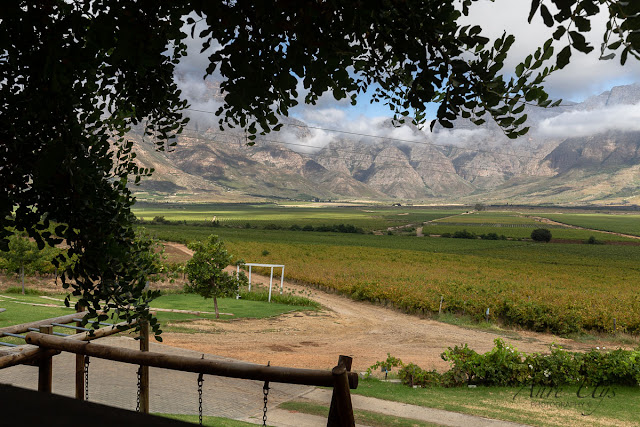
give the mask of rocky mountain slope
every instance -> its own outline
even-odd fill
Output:
[[[311,128],[299,120],[286,118],[283,130],[257,139],[254,146],[248,147],[245,133],[235,130],[222,131],[208,123],[203,114],[195,112],[187,130],[179,137],[177,147],[171,152],[156,152],[151,142],[143,139],[140,130],[131,132],[141,164],[155,168],[154,176],[135,189],[139,199],[246,201],[270,199],[332,199],[429,202],[469,202],[595,204],[640,204],[640,129],[633,119],[635,112],[640,112],[640,84],[618,87],[578,103],[569,103],[554,109],[527,108],[531,132],[516,141],[509,140],[493,122],[479,127],[459,119],[452,131],[436,127],[433,133],[423,132],[409,125],[397,129],[388,119],[365,132],[331,133]],[[211,85],[211,93],[202,96],[218,96],[216,85]],[[332,128],[345,128],[339,122]]]

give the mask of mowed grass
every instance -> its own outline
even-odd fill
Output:
[[[357,425],[365,425],[371,427],[437,427],[442,425],[428,422],[413,420],[409,418],[397,417],[376,412],[356,409],[354,409],[354,420]],[[329,414],[329,407],[325,405],[300,399],[279,404],[279,408],[295,412],[298,412],[327,418]]]
[[[0,315],[0,328],[13,325],[25,323],[72,314],[74,309],[64,307],[63,300],[66,294],[47,294],[47,298],[32,294],[24,295],[4,292],[0,294],[0,307],[8,309]],[[199,332],[197,328],[191,327],[192,323],[204,319],[215,320],[213,299],[205,299],[198,295],[192,294],[175,293],[162,296],[151,302],[152,309],[157,308],[192,311],[196,313],[167,312],[159,311],[155,314],[162,325],[162,331],[173,332]],[[271,317],[294,311],[315,310],[315,306],[300,305],[242,299],[238,300],[234,298],[219,298],[218,303],[220,314],[220,319],[259,318]],[[17,344],[23,344],[23,339],[3,337],[1,341]],[[53,331],[72,334],[77,332],[69,328],[55,327]],[[107,322],[117,323],[120,319],[114,318]],[[42,304],[55,305],[57,307],[47,307]]]
[[[255,426],[255,424],[230,419],[211,416],[202,416],[202,425],[209,427],[248,427]],[[194,424],[195,425],[199,424],[199,415],[171,414],[155,413],[151,415],[164,417],[181,421]]]
[[[549,331],[566,334],[582,330],[613,331],[615,318],[617,331],[640,332],[640,294],[637,288],[640,278],[637,262],[640,257],[640,246],[548,244],[525,241],[493,241],[402,236],[353,235],[349,234],[179,226],[146,226],[152,233],[161,239],[185,242],[205,238],[210,234],[218,234],[226,243],[230,253],[249,262],[286,264],[286,278],[334,289],[357,299],[390,302],[409,312],[430,314],[438,312],[440,300],[444,296],[443,311],[451,313],[464,314],[481,321],[488,307],[491,319],[537,331]],[[593,232],[583,231],[577,240],[586,240]],[[494,221],[505,221],[497,215]]]
[[[375,379],[368,379],[360,382],[357,389],[350,391],[355,394],[416,405],[538,426],[632,426],[637,425],[637,409],[640,404],[640,389],[636,387],[600,387],[596,390],[592,387],[582,389],[578,398],[578,387],[564,387],[557,389],[528,388],[490,387],[464,388],[419,388],[415,389],[396,383],[383,382]]]
[[[64,316],[73,313],[75,309],[65,307],[63,302],[42,298],[41,295],[31,294],[24,295],[4,292],[0,292],[0,307],[5,308],[6,312],[0,313],[0,328],[7,326],[35,321],[42,319]],[[51,294],[49,297],[64,300],[64,294]],[[29,304],[55,305],[57,307],[34,306]]]
[[[324,225],[355,224],[365,230],[383,229],[413,222],[419,223],[460,213],[462,209],[442,209],[438,210],[414,207],[362,207],[358,206],[330,207],[316,207],[284,206],[272,204],[251,205],[247,204],[156,204],[140,203],[135,205],[133,210],[138,218],[149,221],[158,216],[162,216],[168,221],[184,221],[193,223],[211,221],[215,218],[221,225],[236,226],[247,226],[262,228],[270,224],[274,224],[284,228],[294,225],[303,226],[308,225],[317,226]]]
[[[614,215],[606,214],[538,214],[543,217],[566,224],[587,228],[633,235],[640,236],[640,215],[628,214],[618,214]]]

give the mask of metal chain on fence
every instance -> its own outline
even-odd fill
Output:
[[[89,356],[85,356],[84,361],[84,365],[85,385],[85,401],[89,401],[89,367],[90,361]]]
[[[141,390],[141,384],[142,366],[140,366],[137,371],[137,389],[136,408],[136,412],[140,412],[140,408]]]
[[[199,409],[198,407],[199,415],[199,425],[202,425],[203,412],[202,405],[202,395],[203,389],[202,391],[203,385],[203,375],[201,372],[198,377],[198,385],[199,405]]]
[[[263,392],[264,396],[263,401],[264,399],[263,414],[263,426],[266,426],[267,418],[267,407],[268,401],[269,385],[269,381],[265,381],[265,383],[263,387]]]
[[[263,426],[267,427],[266,426],[267,418],[268,403],[269,385],[269,381],[265,381],[263,388],[263,395],[264,395],[263,399],[264,403],[263,410]],[[270,360],[267,365],[268,366],[270,366]]]

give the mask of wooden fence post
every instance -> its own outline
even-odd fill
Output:
[[[39,364],[38,387],[38,391],[48,393],[52,393],[52,355],[46,355],[40,359]],[[40,333],[47,334],[52,334],[53,330],[53,325],[43,325],[39,327]]]
[[[348,356],[340,355],[338,365],[333,368],[332,372],[334,380],[334,385],[329,414],[327,422],[327,427],[354,427],[355,424],[349,386],[348,373],[351,369],[352,362],[352,358]]]
[[[76,354],[75,361],[75,395],[76,399],[80,400],[84,400],[85,397],[84,392],[85,387],[84,380],[84,356],[80,354]],[[80,313],[84,311],[84,307],[78,302],[76,305],[76,312]],[[80,327],[82,326],[82,322],[76,322],[76,326]]]
[[[147,414],[149,413],[149,366],[140,365],[140,412]],[[145,320],[140,322],[140,350],[144,352],[149,352],[149,322]]]

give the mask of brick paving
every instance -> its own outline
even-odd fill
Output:
[[[262,382],[205,375],[203,387],[203,414],[234,419],[261,421],[263,403]],[[96,402],[131,410],[136,409],[137,383],[137,366],[95,358],[91,358],[89,372],[89,401]],[[197,374],[150,367],[150,411],[156,413],[198,414]],[[75,392],[75,354],[63,353],[54,357],[53,368],[53,393],[73,397]],[[33,366],[20,365],[0,370],[0,383],[31,389],[37,389],[38,368]],[[279,404],[308,392],[314,387],[286,384],[270,383],[269,407],[274,409]],[[151,342],[150,351],[201,358],[202,354],[195,351],[172,347]],[[140,343],[129,337],[118,336],[98,339],[100,344],[137,349]],[[226,358],[206,354],[204,359],[231,360]]]

